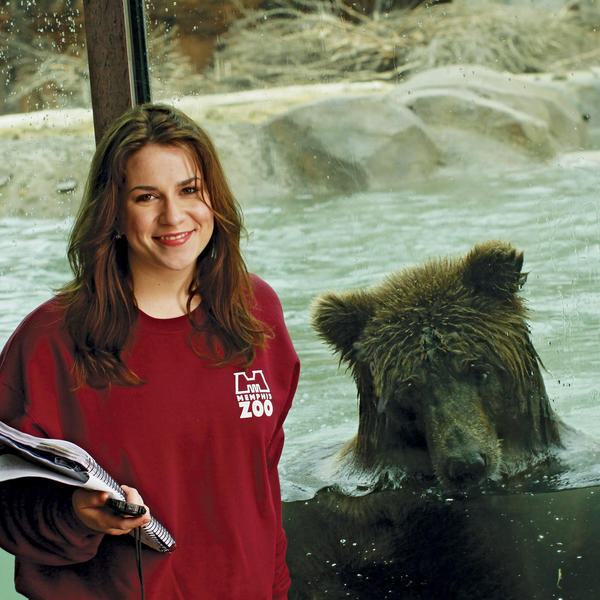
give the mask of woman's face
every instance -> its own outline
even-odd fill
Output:
[[[126,180],[122,200],[120,220],[121,230],[128,242],[129,264],[134,280],[139,277],[163,279],[177,275],[189,281],[193,275],[197,258],[203,252],[210,240],[214,229],[214,218],[207,195],[201,192],[200,172],[190,152],[183,147],[152,144],[147,144],[129,158],[126,164]]]

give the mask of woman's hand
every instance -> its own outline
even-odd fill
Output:
[[[151,519],[147,506],[145,514],[138,517],[124,516],[116,514],[105,505],[109,497],[109,493],[78,488],[72,494],[72,502],[75,513],[81,522],[93,530],[112,535],[122,535],[148,523]],[[135,504],[143,505],[143,500],[135,488],[123,485],[122,488],[126,495],[126,501]]]

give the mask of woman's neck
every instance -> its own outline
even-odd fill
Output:
[[[188,292],[190,281],[175,277],[171,278],[167,277],[159,279],[137,275],[133,273],[133,291],[138,308],[150,316],[157,318],[172,318],[184,315],[187,311]],[[201,302],[200,296],[194,296],[191,303],[190,310],[194,310]]]

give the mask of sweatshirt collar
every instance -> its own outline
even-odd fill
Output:
[[[187,314],[172,318],[156,318],[149,315],[138,309],[138,325],[142,330],[164,333],[182,331],[189,328],[189,318]]]

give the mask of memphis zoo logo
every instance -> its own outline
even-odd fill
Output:
[[[244,372],[238,372],[234,373],[235,378],[236,396],[241,411],[240,418],[243,419],[255,417],[271,416],[273,412],[272,396],[262,370],[253,370],[251,375],[248,375]]]

